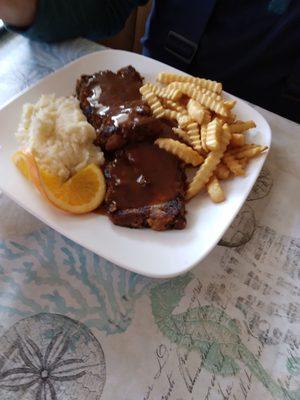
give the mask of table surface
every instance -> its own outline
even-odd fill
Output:
[[[124,270],[98,257],[55,232],[17,206],[2,193],[0,201],[0,399],[50,400],[145,399],[161,400],[224,399],[300,399],[300,125],[255,106],[269,122],[273,133],[272,148],[262,173],[237,218],[212,253],[187,275],[166,281],[151,280]],[[83,38],[52,45],[33,43],[14,35],[7,35],[0,45],[0,106],[44,76],[82,55],[104,48]]]

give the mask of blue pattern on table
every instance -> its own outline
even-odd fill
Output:
[[[84,322],[86,326],[111,334],[124,332],[130,324],[134,314],[134,306],[137,300],[143,295],[150,284],[151,280],[119,268],[83,248],[49,228],[45,228],[23,237],[0,242],[0,281],[4,283],[5,289],[1,294],[1,282],[0,284],[0,311],[10,316],[28,317],[37,313],[48,312],[63,314]],[[30,292],[24,292],[20,279],[30,288]],[[13,308],[9,305],[13,303]]]
[[[80,57],[93,52],[98,51],[105,48],[96,43],[83,39],[77,39],[55,44],[48,44],[28,41],[22,37],[17,37],[12,34],[8,34],[5,45],[0,49],[0,68],[1,72],[0,89],[0,105],[21,91],[32,85],[50,73],[55,71],[63,66]]]

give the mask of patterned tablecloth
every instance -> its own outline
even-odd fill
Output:
[[[204,261],[188,274],[169,281],[152,280],[126,271],[98,257],[55,232],[24,211],[2,194],[0,202],[0,400],[99,400],[191,400],[300,399],[300,130],[299,125],[261,109],[256,108],[266,117],[273,131],[272,149],[266,164],[244,207],[220,243]],[[9,36],[0,46],[0,105],[29,85],[77,57],[102,48],[94,43],[81,39],[51,46],[31,43],[21,37]]]

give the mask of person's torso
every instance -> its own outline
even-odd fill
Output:
[[[298,121],[300,120],[300,27],[300,2],[295,0],[196,0],[187,2],[182,0],[161,0],[155,2],[148,24],[146,34],[143,40],[145,54],[196,75],[222,81],[226,90],[241,97]]]

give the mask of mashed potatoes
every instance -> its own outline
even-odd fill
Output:
[[[53,174],[59,176],[65,180],[89,164],[94,163],[100,166],[104,161],[104,157],[101,149],[93,144],[96,134],[95,129],[88,123],[79,106],[78,100],[73,97],[63,98],[65,97],[57,98],[53,95],[43,95],[36,104],[24,104],[21,120],[16,135],[19,142],[23,149],[29,149],[36,159],[38,164]]]

